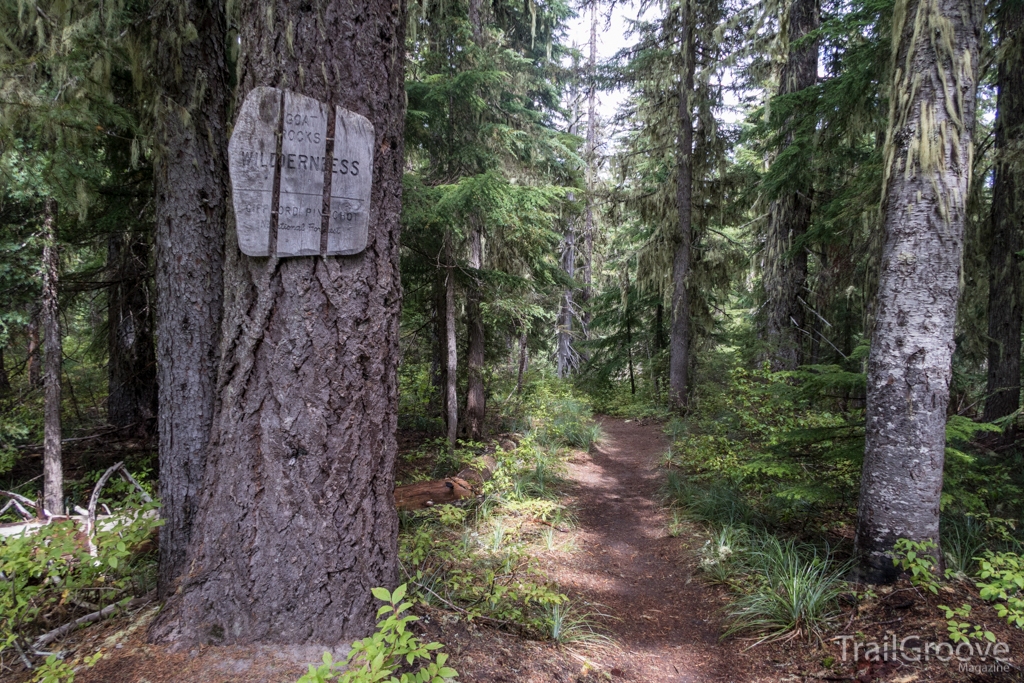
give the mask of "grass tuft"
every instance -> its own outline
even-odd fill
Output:
[[[751,539],[752,550],[745,556],[752,576],[761,578],[761,583],[750,592],[739,597],[730,611],[731,625],[722,637],[743,633],[754,633],[760,636],[755,645],[771,641],[801,638],[821,641],[825,627],[839,614],[839,597],[848,590],[843,577],[850,569],[850,563],[837,561],[829,550],[822,553],[810,546],[796,544],[793,540],[781,541],[768,533]]]
[[[606,645],[612,642],[611,638],[599,632],[595,627],[594,614],[582,611],[567,600],[558,604],[548,605],[545,611],[546,621],[548,628],[548,635],[554,642],[564,645],[575,644]]]

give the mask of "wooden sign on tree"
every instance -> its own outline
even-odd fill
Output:
[[[239,247],[248,256],[354,255],[366,248],[373,169],[374,126],[367,118],[337,106],[331,117],[331,107],[313,98],[272,87],[256,87],[246,95],[228,145],[228,159]]]

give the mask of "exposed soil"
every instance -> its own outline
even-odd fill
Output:
[[[961,674],[954,663],[924,667],[839,661],[839,644],[809,645],[802,641],[749,648],[749,640],[722,640],[722,606],[729,597],[723,589],[705,584],[698,576],[691,548],[703,542],[696,533],[670,537],[668,513],[659,505],[659,461],[669,447],[660,425],[603,417],[604,438],[591,454],[579,452],[569,462],[569,503],[578,520],[576,529],[557,535],[575,545],[575,551],[544,551],[537,556],[540,568],[568,594],[576,607],[592,613],[591,620],[611,641],[560,647],[459,620],[455,614],[423,607],[416,628],[427,639],[444,643],[462,682],[587,683],[610,680],[693,683],[755,683],[773,681],[982,681],[1017,680],[1017,670],[1012,674]],[[108,655],[92,669],[80,672],[75,683],[293,683],[322,652],[323,647],[211,647],[173,654],[145,643],[143,632],[156,607],[145,608],[131,617],[115,619],[80,632],[73,638],[84,654],[102,647]],[[945,627],[933,602],[958,603],[971,595],[929,596],[903,584],[879,590],[879,597],[848,611],[845,633],[859,633],[867,640],[887,641],[893,623],[939,639]],[[1014,653],[1024,650],[1024,633],[993,624],[1000,639],[1009,642]],[[989,607],[980,605],[977,615],[992,623]],[[24,673],[0,681],[23,681]]]
[[[660,425],[606,418],[601,420],[604,437],[591,454],[580,454],[569,463],[569,475],[574,484],[572,506],[578,515],[577,553],[545,557],[544,565],[550,576],[569,594],[593,605],[599,622],[615,643],[593,657],[605,670],[633,681],[676,681],[683,683],[778,680],[761,669],[759,659],[742,653],[735,642],[719,641],[722,630],[720,608],[724,595],[699,580],[683,546],[685,540],[669,536],[669,517],[658,501],[662,474],[657,467],[669,444]]]

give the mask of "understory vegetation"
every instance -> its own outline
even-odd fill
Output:
[[[709,582],[724,585],[733,593],[725,635],[751,636],[755,643],[801,638],[820,643],[856,605],[876,595],[856,582],[853,542],[864,440],[864,375],[859,369],[862,356],[854,356],[847,365],[807,366],[792,372],[773,372],[766,366],[751,370],[720,356],[708,360],[720,373],[698,385],[694,411],[665,425],[674,442],[665,459],[664,495],[675,516],[671,531],[678,534],[696,528],[704,541],[695,551],[700,572]],[[943,582],[958,582],[994,608],[1010,625],[1021,627],[1024,533],[1018,526],[1024,481],[1020,454],[1000,448],[999,427],[952,415],[947,426],[946,476],[941,508],[941,561],[936,543],[901,540],[891,557],[915,588],[935,593]],[[993,634],[970,621],[970,604],[951,609],[942,604],[953,640],[994,638]]]
[[[72,520],[42,525],[37,529],[8,528],[0,539],[0,642],[0,661],[16,659],[27,661],[28,656],[47,651],[50,643],[72,632],[75,626],[95,622],[154,590],[156,582],[155,535],[162,522],[157,515],[158,504],[133,496],[114,495],[100,500],[113,506],[111,513],[97,518],[94,534],[86,533]],[[79,653],[66,662],[60,657],[45,660],[33,680],[71,683],[74,668],[97,653]]]
[[[47,644],[152,594],[165,605],[152,637],[187,644],[355,642],[350,659],[314,664],[303,681],[444,681],[457,675],[437,643],[417,635],[431,615],[555,645],[605,647],[609,615],[544,575],[540,555],[577,552],[574,511],[566,504],[568,462],[601,442],[601,415],[664,428],[672,443],[661,462],[670,528],[716,596],[727,595],[723,636],[763,647],[821,649],[838,629],[897,624],[891,595],[913,595],[950,644],[991,642],[1024,628],[1024,448],[1021,353],[1024,315],[1024,4],[1019,0],[444,0],[282,2],[173,0],[0,0],[0,531],[0,674],[67,683],[99,654],[49,649]],[[403,508],[392,482],[434,495]],[[115,461],[128,479],[93,492]],[[289,572],[264,559],[271,553],[290,558]]]
[[[537,571],[533,557],[539,552],[573,552],[573,513],[560,501],[566,457],[575,449],[587,451],[600,437],[600,429],[591,416],[587,401],[573,393],[568,386],[548,381],[536,381],[527,388],[516,411],[526,431],[499,439],[495,447],[486,449],[483,444],[459,442],[459,447],[449,452],[443,439],[409,454],[410,461],[435,458],[431,469],[412,470],[407,483],[425,478],[447,476],[475,463],[485,449],[497,463],[491,478],[483,484],[479,496],[460,505],[441,505],[423,510],[400,513],[399,548],[403,581],[409,581],[411,593],[427,605],[452,610],[461,617],[508,629],[528,637],[553,640],[560,643],[600,639],[587,618],[589,606],[572,604],[567,596]]]

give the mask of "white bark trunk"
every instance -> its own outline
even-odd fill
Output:
[[[963,242],[963,229],[970,178],[981,6],[976,0],[898,0],[894,14],[894,77],[887,144],[884,202],[885,240],[868,371],[866,445],[858,513],[857,545],[864,580],[886,582],[897,575],[889,552],[899,538],[938,540],[939,508],[943,474],[946,420]]]

